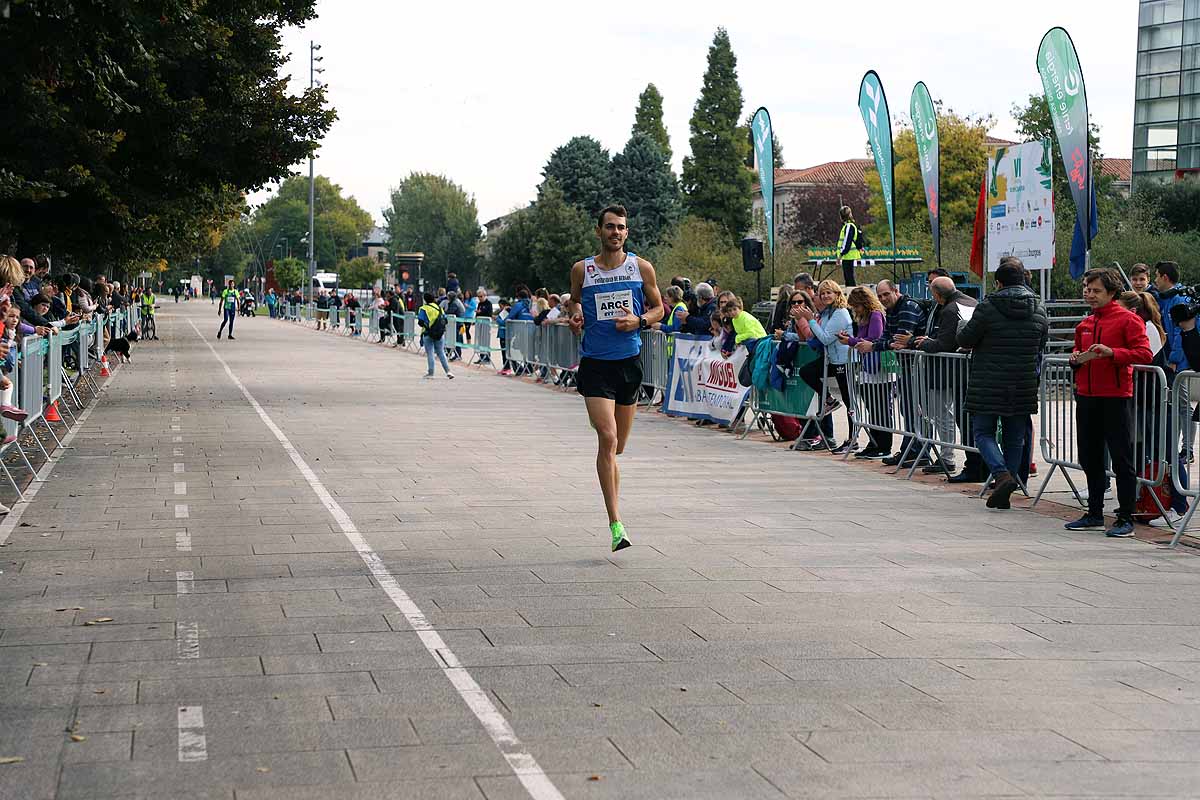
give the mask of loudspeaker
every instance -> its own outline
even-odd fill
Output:
[[[764,250],[762,241],[754,238],[744,238],[741,242],[742,249],[743,267],[745,272],[756,272],[764,269]]]

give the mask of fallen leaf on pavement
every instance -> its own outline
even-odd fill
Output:
[[[15,757],[0,757],[0,765],[7,764],[11,764],[22,763],[25,759],[22,757]]]
[[[82,735],[77,734],[73,734],[69,737],[71,741],[76,743],[86,741],[87,737]]]

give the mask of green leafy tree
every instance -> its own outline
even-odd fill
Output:
[[[639,96],[638,106],[635,113],[635,122],[632,130],[633,134],[645,134],[657,143],[663,155],[664,160],[669,164],[672,158],[669,136],[663,121],[663,98],[657,87],[650,82]]]
[[[683,275],[690,278],[694,284],[712,277],[717,278],[721,288],[733,291],[749,305],[756,299],[756,286],[754,274],[743,272],[740,249],[732,244],[724,228],[716,222],[689,215],[671,232],[658,256],[656,272],[664,282],[674,275]]]
[[[287,60],[280,47],[280,29],[313,19],[314,0],[249,0],[237,3],[197,3],[186,0],[164,0],[151,8],[139,3],[81,3],[29,0],[6,4],[0,42],[6,52],[27,54],[0,62],[0,101],[7,120],[0,130],[0,237],[6,248],[30,253],[52,247],[59,263],[128,266],[150,258],[203,252],[210,233],[241,212],[244,193],[286,176],[289,167],[311,154],[334,120],[320,88],[292,96],[280,73]]]
[[[374,219],[351,197],[343,196],[341,187],[323,176],[316,176],[314,183],[314,253],[318,270],[330,271],[361,243],[374,226]],[[284,242],[294,255],[307,256],[308,212],[308,181],[306,177],[294,176],[284,181],[275,195],[255,211],[251,228],[251,244],[261,259],[270,258]]]
[[[575,262],[596,252],[597,246],[595,218],[567,201],[564,194],[555,181],[548,180],[539,188],[539,196],[533,208],[534,235],[530,246],[529,259],[537,284],[560,289],[569,289],[570,269]]]
[[[566,202],[579,208],[592,217],[611,202],[610,164],[609,153],[593,138],[586,136],[576,136],[553,152],[542,174],[548,180],[552,179],[557,183]]]
[[[425,256],[422,272],[426,281],[443,285],[448,272],[457,272],[465,285],[470,285],[468,279],[477,274],[477,245],[481,237],[476,201],[460,186],[444,176],[413,172],[392,192],[391,206],[383,212],[393,252],[423,252]]]
[[[535,203],[511,216],[509,223],[490,246],[487,264],[487,278],[504,292],[510,293],[521,283],[534,288],[544,286],[560,292],[569,288],[570,268],[577,261],[596,252],[595,221],[577,207],[567,202],[560,187],[552,179],[544,182]]]
[[[660,244],[681,215],[681,203],[677,179],[666,162],[655,140],[645,133],[634,133],[622,152],[614,156],[612,162],[613,199],[629,211],[629,248],[639,252],[650,252]]]
[[[531,205],[510,215],[506,227],[493,237],[489,237],[488,254],[485,265],[485,275],[488,283],[495,286],[501,293],[511,295],[519,284],[536,283],[537,277],[533,275],[530,260],[530,253],[535,235],[534,211]]]
[[[718,223],[732,242],[750,227],[752,174],[745,166],[749,153],[749,140],[740,123],[743,101],[736,70],[736,61],[727,32],[719,27],[708,54],[708,63],[700,96],[696,103],[690,123],[690,155],[684,159],[682,181],[687,213]]]
[[[298,258],[292,257],[282,259],[274,262],[274,277],[279,286],[285,291],[297,288],[303,288],[306,282],[307,274],[306,262]]]
[[[940,157],[939,208],[943,231],[951,227],[973,225],[980,185],[987,167],[988,151],[985,138],[995,121],[990,117],[961,116],[950,110],[938,115]],[[898,244],[901,224],[910,222],[928,231],[930,226],[914,131],[905,124],[900,128],[893,140],[895,208]],[[877,172],[872,165],[866,172],[866,181],[870,191],[870,215],[875,221],[870,230],[875,241],[890,244],[890,237],[887,233],[887,218]]]
[[[1161,219],[1168,230],[1175,232],[1183,232],[1200,230],[1200,182],[1189,180],[1168,184],[1149,182],[1139,185],[1136,198]]]
[[[351,289],[371,288],[377,280],[381,280],[384,276],[384,267],[379,261],[368,256],[360,256],[344,262],[338,266],[339,286]]]

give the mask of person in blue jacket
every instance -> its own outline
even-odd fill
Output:
[[[1179,281],[1179,266],[1175,261],[1161,261],[1155,264],[1155,276],[1154,283],[1159,292],[1158,301],[1166,340],[1165,344],[1168,382],[1173,381],[1174,375],[1190,368],[1182,344],[1182,335],[1178,325],[1171,317],[1170,311],[1174,306],[1188,303],[1188,298],[1181,293],[1177,285]]]

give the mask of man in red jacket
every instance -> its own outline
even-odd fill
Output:
[[[1104,528],[1103,503],[1107,477],[1105,458],[1106,446],[1116,478],[1118,502],[1116,523],[1105,532],[1108,537],[1122,538],[1133,535],[1132,515],[1136,500],[1136,477],[1133,436],[1134,421],[1133,382],[1134,364],[1149,364],[1152,357],[1143,320],[1114,300],[1124,287],[1120,275],[1113,269],[1093,269],[1084,274],[1084,299],[1093,310],[1076,328],[1070,362],[1075,372],[1078,457],[1088,482],[1088,512],[1079,519],[1064,526],[1069,530],[1095,530]]]

